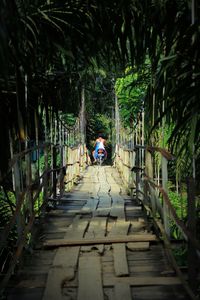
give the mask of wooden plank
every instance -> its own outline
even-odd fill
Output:
[[[111,195],[113,202],[110,213],[111,218],[112,217],[117,217],[123,219],[125,219],[125,204],[124,200],[121,196],[114,194],[114,196]]]
[[[116,181],[115,180],[109,172],[107,175],[107,180],[108,184],[111,184],[111,186],[116,184]]]
[[[69,248],[71,247],[64,247],[58,249],[53,262],[53,267],[58,267],[62,266],[62,267],[75,269],[78,261],[79,249],[79,247]]]
[[[129,284],[127,285],[134,286],[163,286],[180,285],[182,284],[180,279],[177,277],[159,276],[151,277],[153,276],[141,277],[143,276],[137,277],[113,277],[109,275],[110,276],[104,276],[103,279],[103,286],[114,286],[118,283]]]
[[[104,236],[106,232],[106,230],[107,218],[105,218],[93,217],[90,222],[88,229],[85,235],[85,238],[89,237],[92,233],[92,237],[94,238],[98,236]]]
[[[127,259],[126,254],[126,250],[125,243],[115,243],[117,244],[112,244],[113,252],[114,263],[115,275],[118,276],[128,276],[129,274]],[[117,220],[113,225],[109,234],[109,237],[118,237],[118,235],[127,235],[130,227],[130,222],[128,222],[124,220]]]
[[[137,230],[144,231],[145,227],[146,227],[146,223],[143,221],[131,221],[132,228],[134,231]]]
[[[127,249],[131,250],[132,251],[136,251],[140,250],[138,251],[145,250],[149,250],[149,242],[135,242],[133,243],[127,243]]]
[[[59,202],[57,203],[62,202],[69,203],[69,204],[74,202],[75,203],[79,204],[81,205],[86,203],[88,198],[90,198],[88,195],[87,198],[80,198],[74,194],[74,198],[70,197],[65,197],[65,195],[61,196],[63,197],[58,199],[57,198],[53,199],[55,198],[48,198],[48,201]]]
[[[116,277],[108,275],[107,276],[103,276],[102,280],[103,284],[103,287],[114,287],[118,284],[126,284],[133,287],[136,286],[140,287],[145,286],[175,286],[182,285],[181,281],[178,277],[168,276],[162,276],[158,277],[158,276],[154,277],[150,276],[144,277]],[[44,280],[38,279],[38,278],[40,274],[36,274],[38,276],[30,279],[25,279],[21,280],[17,286],[15,287],[16,289],[21,288],[44,288],[45,284]],[[73,280],[68,282],[64,281],[63,284],[63,288],[78,288],[78,282],[75,280]],[[57,297],[53,299],[58,299]],[[123,298],[121,299],[125,299],[127,298]]]
[[[122,219],[117,219],[117,221],[113,223],[110,231],[108,236],[110,237],[122,235],[127,235],[129,231],[131,224],[129,221],[126,221]]]
[[[60,268],[56,267],[57,268],[51,268],[49,271],[46,286],[43,297],[43,300],[61,300],[63,299],[62,292],[62,286],[66,278],[66,280],[68,280],[72,279],[74,275],[74,270],[70,268],[70,269],[63,268],[62,265]]]
[[[95,211],[98,203],[98,200],[94,199],[88,199],[87,203],[81,208],[80,213],[83,214],[87,214],[92,212]]]
[[[103,218],[95,217],[93,218],[92,218],[85,236],[86,239],[90,238],[95,238],[104,237],[106,232],[107,220],[107,218]],[[104,244],[96,244],[98,245],[88,246],[83,246],[81,247],[81,251],[85,252],[92,251],[90,250],[94,247],[97,248],[100,254],[102,254],[104,251]]]
[[[117,244],[113,244],[113,251],[114,263],[115,275],[118,276],[128,276],[129,274],[127,259],[126,254],[126,248],[124,243],[115,243]],[[121,299],[123,299],[122,297]]]
[[[101,181],[100,188],[98,194],[100,196],[108,195],[108,192],[109,194],[111,188],[109,184],[107,184],[107,181],[105,177],[104,181]]]
[[[138,234],[136,235],[132,235],[113,237],[107,237],[91,239],[71,239],[65,240],[67,239],[61,239],[49,240],[43,243],[44,248],[57,247],[68,246],[87,245],[102,244],[121,243],[133,242],[150,241],[157,241],[157,237],[155,235],[151,234]]]
[[[79,258],[78,279],[79,283],[77,300],[103,300],[104,298],[102,283],[101,272],[101,268],[100,257],[96,256],[83,256]]]
[[[111,184],[111,192],[110,190],[111,196],[115,197],[113,196],[118,195],[119,195],[119,194],[121,190],[120,185],[115,182],[111,182],[111,179],[109,183]]]
[[[50,269],[48,273],[47,281],[46,286],[43,297],[43,300],[54,300],[54,299],[58,300],[62,299],[62,287],[65,281],[68,281],[74,279],[75,275],[75,269],[77,264],[80,247],[76,247],[72,248],[59,248],[53,262],[53,266]]]
[[[91,193],[82,192],[72,191],[74,192],[69,194],[65,194],[59,199],[55,199],[57,202],[62,201],[70,202],[73,201],[77,201],[81,203],[81,202],[85,202],[89,199],[93,199],[94,197],[95,196],[91,196],[92,192],[91,190]],[[54,199],[49,197],[50,201]],[[97,199],[96,196],[95,199]]]
[[[105,196],[100,196],[99,201],[98,208],[104,208],[111,207],[111,197],[107,195],[103,195]]]
[[[126,205],[126,211],[128,212],[141,211],[142,211],[142,207],[140,206],[130,206]]]
[[[59,300],[63,299],[62,294],[62,287],[65,281],[73,280],[75,276],[75,270],[77,265],[80,248],[79,246],[71,248],[67,247],[58,249],[54,258],[53,264],[48,273],[46,286],[43,297],[43,300],[55,300],[53,299]],[[68,227],[66,231],[65,238],[82,238],[88,225],[88,221],[79,219],[79,217],[75,217],[73,223]]]
[[[111,204],[111,200],[110,196],[106,195],[102,196],[100,196],[98,206],[95,212],[94,211],[94,216],[108,216],[110,214]]]
[[[80,219],[80,216],[76,216],[73,221],[71,225],[68,228],[67,226],[66,232],[64,238],[64,239],[68,239],[68,238],[72,239],[76,238],[75,239],[83,237],[85,233],[85,231],[88,225],[88,220],[82,219]]]
[[[106,217],[111,214],[110,213],[111,208],[109,207],[110,208],[106,207],[108,208],[97,208],[96,212],[95,210],[93,214],[95,216],[102,217]]]
[[[119,204],[115,204],[115,205],[111,207],[110,211],[110,215],[111,217],[115,217],[123,219],[125,219],[125,218],[124,203],[123,205]]]
[[[127,300],[131,300],[132,298],[131,294],[131,290],[129,284],[125,282],[126,283],[122,282],[118,282],[115,284],[114,293],[115,297],[113,298],[116,300],[121,300],[123,299]]]
[[[129,277],[117,277],[109,275],[104,275],[102,279],[103,285],[104,288],[109,287],[109,288],[114,287],[119,283],[124,284],[126,284],[132,287],[153,286],[177,286],[182,285],[181,281],[179,277],[171,276],[145,276],[141,277],[135,276]],[[79,283],[75,280],[72,281],[66,282],[63,283],[63,287],[66,287],[71,288],[69,287],[77,288]],[[20,282],[20,284],[16,287],[27,287],[31,288],[33,285],[33,281],[26,282],[26,280],[25,280]],[[40,282],[42,281],[36,281],[38,282],[34,282],[34,286],[37,287],[44,287],[44,283]]]

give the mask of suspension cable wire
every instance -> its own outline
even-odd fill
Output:
[[[120,142],[120,121],[119,112],[118,99],[116,94],[115,97],[115,125],[116,141],[117,146]]]

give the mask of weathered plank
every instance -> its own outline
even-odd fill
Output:
[[[113,223],[111,229],[109,233],[109,237],[113,236],[126,235],[128,234],[131,224],[129,221],[125,221],[124,219],[117,219],[117,221]]]
[[[43,297],[43,300],[44,300],[51,299],[49,300],[58,299],[62,299],[62,287],[64,282],[68,280],[72,280],[74,278],[75,274],[75,268],[77,264],[79,252],[80,247],[76,247],[74,248],[59,248],[55,256],[52,267],[51,268],[48,273],[47,281],[46,286]]]
[[[108,195],[109,191],[110,191],[111,187],[108,183],[107,185],[106,179],[106,178],[102,180],[100,186],[100,188],[98,194],[100,196]]]
[[[96,212],[95,210],[93,214],[95,216],[102,217],[106,217],[110,215],[110,212],[111,208],[110,207],[102,208],[104,207],[100,208],[97,208]]]
[[[113,183],[111,179],[110,181],[111,187],[111,189],[110,193],[113,198],[115,195],[119,195],[119,194],[121,190],[120,185],[119,187],[119,183],[118,185],[114,179],[114,181]]]
[[[113,186],[114,185],[116,184],[116,182],[115,180],[110,173],[107,173],[107,180],[108,184],[111,184],[111,191]]]
[[[123,219],[125,219],[125,212],[124,199],[119,195],[116,194],[112,195],[111,193],[112,201],[113,201],[110,213],[111,218],[112,217],[117,217]]]
[[[126,211],[128,212],[141,211],[142,209],[142,207],[140,206],[126,206]]]
[[[132,299],[130,287],[128,283],[124,282],[116,282],[114,290],[115,300],[120,300],[124,299],[126,300],[130,300]]]
[[[98,203],[98,200],[96,199],[88,199],[87,203],[81,208],[80,213],[83,214],[87,214],[92,212],[95,211]]]
[[[64,247],[58,249],[53,262],[53,267],[63,267],[75,269],[76,265],[77,265],[77,261],[79,253],[79,247],[69,248],[71,247]]]
[[[155,276],[143,277],[142,276],[128,277],[120,277],[104,276],[103,279],[103,286],[114,286],[118,283],[129,284],[127,285],[134,286],[162,286],[181,285],[181,281],[178,277],[158,276],[153,277]]]
[[[149,250],[149,242],[136,242],[132,243],[127,243],[127,249],[131,250],[132,251],[145,250]]]
[[[43,300],[55,300],[53,299],[62,300],[62,287],[65,281],[68,281],[73,279],[75,275],[75,270],[77,265],[80,248],[79,246],[71,248],[69,247],[59,248],[56,253],[52,266],[48,273],[47,281],[46,286],[43,297]],[[82,238],[88,224],[88,220],[80,220],[79,217],[76,217],[73,223],[68,227],[66,231],[65,238]]]
[[[56,247],[67,246],[87,245],[102,244],[123,243],[132,242],[151,241],[157,241],[157,239],[155,235],[151,234],[138,234],[136,235],[132,235],[113,237],[107,237],[91,239],[71,239],[67,240],[65,239],[61,239],[49,240],[43,243],[44,248]]]
[[[85,235],[85,238],[88,239],[95,238],[104,237],[106,232],[107,218],[105,218],[93,217],[89,225],[89,227]],[[104,251],[104,245],[102,244],[97,244],[99,245],[87,246],[83,246],[81,247],[81,251],[85,252],[90,251],[93,247],[98,248],[99,253],[101,253],[101,255]]]
[[[102,196],[100,196],[98,206],[98,208],[102,208],[111,207],[111,200],[110,196],[106,195]]]
[[[94,216],[108,216],[110,212],[111,206],[111,199],[109,195],[108,197],[108,194],[103,195],[105,196],[100,196],[99,199],[98,207],[97,208],[95,212],[94,210]]]
[[[86,229],[88,225],[88,220],[82,219],[80,219],[80,216],[76,216],[73,220],[72,224],[69,224],[71,225],[67,227],[66,232],[64,238],[65,239],[72,238],[70,239],[75,238],[75,239],[78,238],[83,237]]]
[[[143,221],[131,221],[132,231],[135,231],[133,232],[138,231],[144,231],[146,227],[146,223]]]
[[[102,278],[102,281],[103,287],[113,287],[120,283],[122,284],[126,284],[133,287],[140,286],[140,287],[144,286],[148,287],[149,286],[176,286],[181,285],[181,281],[178,277],[174,276],[143,276],[119,277],[110,276],[110,273],[109,276],[105,274]],[[34,287],[37,288],[44,288],[45,286],[45,280],[43,280],[39,279],[39,274],[33,279],[24,279],[19,282],[21,283],[18,283],[17,288],[30,288],[30,289]],[[63,281],[63,288],[66,287],[71,288],[69,287],[78,288],[78,282],[77,280],[73,280],[68,282],[67,281]]]
[[[78,293],[77,300],[104,300],[101,272],[101,266],[100,257],[96,256],[89,256],[91,257],[86,256],[86,257],[83,256],[79,258],[78,279],[79,284],[78,289]]]
[[[110,210],[110,215],[111,217],[115,217],[123,219],[125,218],[124,205],[123,203],[123,205],[119,204],[116,204],[112,206]]]
[[[126,250],[125,243],[115,243],[117,244],[113,244],[113,251],[114,263],[115,275],[118,276],[128,276],[129,274],[127,259],[126,254]]]
[[[62,287],[65,280],[65,279],[68,280],[72,279],[74,275],[74,270],[71,268],[67,268],[67,269],[60,266],[61,267],[51,268],[49,271],[46,285],[43,297],[43,300],[59,300],[63,299],[62,296]]]
[[[112,244],[113,252],[114,263],[115,275],[118,276],[125,276],[129,275],[128,265],[127,261],[126,252],[126,248],[125,243],[115,243],[117,244]],[[130,222],[126,222],[125,220],[117,220],[113,225],[109,234],[109,237],[118,237],[118,235],[127,235],[130,227]]]

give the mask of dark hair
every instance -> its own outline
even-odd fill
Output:
[[[102,137],[103,139],[103,134],[99,133],[98,136],[98,137]]]

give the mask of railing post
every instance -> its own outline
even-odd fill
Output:
[[[44,151],[44,163],[45,167],[44,170],[43,187],[43,198],[42,213],[42,217],[44,214],[46,209],[48,193],[48,146],[45,146]]]
[[[56,174],[56,170],[55,170],[57,165],[56,164],[56,146],[53,146],[53,158],[52,156],[53,162],[53,199],[56,199],[57,192],[56,191],[56,185],[57,183],[56,180],[57,182],[56,177],[57,177]]]
[[[192,178],[188,178],[187,180],[187,184],[188,204],[188,229],[192,234],[195,239],[196,236],[196,215],[195,194],[195,180]],[[197,287],[197,268],[196,270],[197,255],[196,251],[192,245],[192,244],[189,238],[188,243],[188,279],[190,286],[191,287],[193,291],[195,291]]]
[[[136,167],[136,198],[137,202],[139,199],[139,195],[138,197],[139,193],[138,194],[139,190],[139,179],[140,181],[139,174],[139,148],[135,148],[135,152],[136,156],[135,155]]]
[[[59,179],[60,183],[59,181],[60,189],[60,196],[62,196],[64,191],[64,176],[65,172],[64,159],[64,155],[63,151],[64,145],[63,132],[63,128],[62,123],[60,120],[59,127],[59,133],[60,131],[59,141],[60,149],[59,147],[60,157],[60,168]]]
[[[145,172],[148,177],[153,180],[153,168],[151,152],[147,150],[146,149],[145,162]],[[154,215],[156,211],[156,209],[155,192],[153,188],[149,185],[150,196],[151,206],[151,208]],[[146,197],[148,197],[147,192],[147,188],[148,182],[146,185],[146,192],[145,190]]]
[[[21,179],[19,167],[19,162],[18,159],[14,165],[14,183],[15,189],[16,205],[17,205],[20,200],[21,192],[21,186],[20,177]],[[23,231],[22,224],[22,216],[20,210],[19,213],[16,219],[17,227],[18,241],[18,243],[20,239],[21,239]]]
[[[28,188],[26,199],[27,199],[28,216],[26,217],[32,216],[34,211],[33,199],[32,195],[32,191],[31,187],[32,179],[31,162],[31,154],[30,152],[26,154],[26,185]]]
[[[168,161],[162,154],[162,186],[165,192],[167,193],[168,189],[167,185],[168,181],[168,170],[167,163],[168,165]],[[166,204],[164,200],[163,203],[163,218],[165,231],[168,237],[170,237],[170,233],[169,218],[169,210],[167,205]]]

